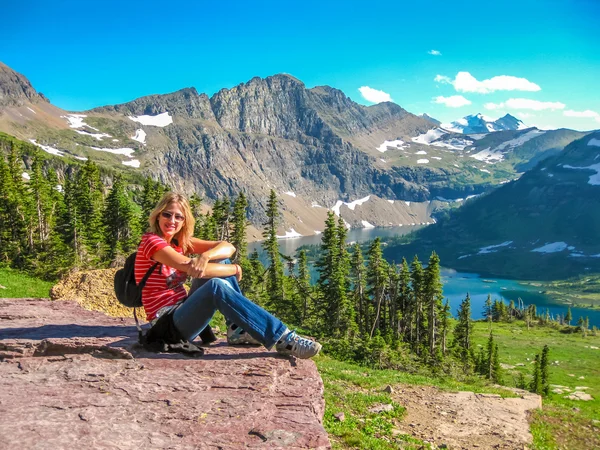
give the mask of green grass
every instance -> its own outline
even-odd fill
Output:
[[[324,426],[328,433],[334,449],[348,449],[352,448],[367,449],[430,448],[427,444],[409,435],[394,433],[394,430],[405,414],[405,408],[392,401],[392,395],[383,391],[387,385],[395,386],[399,384],[435,386],[443,390],[452,391],[467,391],[497,393],[506,396],[513,395],[509,392],[489,385],[486,381],[476,377],[466,382],[461,382],[449,377],[435,377],[425,374],[412,374],[395,370],[384,370],[372,369],[348,362],[342,362],[322,355],[315,360],[325,386],[324,393],[326,407],[324,417]],[[380,404],[392,404],[393,410],[382,413],[368,413],[369,408]],[[334,415],[341,412],[345,414],[345,421],[338,421]]]
[[[567,393],[552,393],[543,400],[544,408],[533,415],[531,428],[536,449],[558,448],[600,448],[600,336],[593,336],[589,334],[584,338],[580,333],[566,334],[552,327],[534,327],[528,330],[524,322],[519,321],[512,323],[493,323],[494,338],[499,347],[500,362],[515,367],[504,370],[504,384],[515,386],[520,371],[530,380],[535,356],[540,353],[544,345],[549,345],[549,379],[551,385],[567,386],[572,393],[575,387],[588,387],[584,391],[594,398],[590,401],[571,400],[566,398]],[[477,321],[474,332],[474,344],[485,346],[489,333],[487,323]]]
[[[0,298],[48,298],[50,290],[54,283],[45,281],[31,277],[19,271],[7,268],[0,268]]]
[[[515,386],[519,371],[523,371],[529,381],[533,366],[532,361],[545,345],[549,346],[551,364],[549,370],[550,384],[570,387],[587,386],[586,392],[595,398],[590,402],[565,399],[565,394],[552,393],[543,400],[543,409],[533,413],[531,417],[531,431],[534,438],[534,448],[538,450],[562,448],[579,449],[600,448],[600,351],[590,347],[600,347],[600,336],[588,335],[585,339],[578,333],[566,334],[552,327],[533,327],[528,330],[524,322],[493,323],[494,336],[499,348],[500,362],[513,367],[504,370],[504,385]],[[395,370],[376,370],[322,356],[315,360],[324,383],[326,408],[324,416],[324,425],[329,435],[334,449],[366,448],[373,449],[416,448],[428,448],[427,444],[408,435],[394,433],[405,413],[403,406],[393,402],[391,395],[383,391],[387,385],[395,386],[399,384],[433,386],[446,391],[466,391],[496,393],[505,396],[515,395],[508,391],[491,385],[484,379],[477,377],[466,377],[461,381],[449,376],[432,376],[424,367],[420,373],[413,374]],[[474,345],[485,345],[489,334],[487,322],[475,322]],[[368,413],[368,409],[379,404],[392,404],[394,410],[381,414]],[[344,412],[345,421],[338,421],[333,415]]]

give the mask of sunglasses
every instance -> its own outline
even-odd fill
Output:
[[[170,212],[166,211],[162,211],[161,214],[162,217],[168,220],[172,220],[170,219],[174,216],[175,221],[178,222],[183,222],[185,219],[186,218],[182,215],[178,214],[174,214]]]

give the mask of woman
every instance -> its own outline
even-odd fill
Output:
[[[173,314],[173,323],[181,335],[191,342],[206,327],[217,310],[221,312],[228,321],[239,326],[234,329],[242,330],[268,349],[274,346],[279,353],[303,358],[310,358],[318,354],[321,348],[319,343],[301,337],[289,329],[278,319],[242,295],[237,283],[243,277],[240,265],[210,262],[230,258],[236,251],[234,246],[224,241],[205,241],[192,237],[195,222],[187,199],[178,193],[166,193],[149,216],[149,231],[142,238],[136,258],[135,276],[138,283],[156,262],[161,263],[151,274],[142,292],[142,299],[148,320],[152,321],[166,313]],[[196,288],[188,297],[183,285],[188,276],[207,280]],[[191,259],[187,254],[199,254]]]

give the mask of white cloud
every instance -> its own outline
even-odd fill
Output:
[[[442,75],[437,75],[434,79],[434,81],[453,85],[456,91],[463,92],[470,92],[486,94],[498,91],[511,91],[515,90],[524,91],[541,91],[540,86],[524,78],[504,75],[496,76],[486,80],[479,81],[468,72],[458,72],[454,80]]]
[[[428,54],[436,56],[441,56],[441,52],[437,50],[432,49],[432,50],[429,51]]]
[[[504,102],[498,104],[492,103],[488,103],[484,104],[484,108],[491,110],[501,109],[505,108],[534,110],[535,111],[564,109],[566,105],[560,102],[544,102],[535,100],[520,98],[512,98]]]
[[[596,122],[600,123],[600,113],[590,110],[580,111],[568,110],[567,110],[563,112],[563,116],[582,118],[592,118],[596,120]]]
[[[434,79],[434,81],[447,84],[452,84],[452,80],[449,77],[441,75],[437,75]]]
[[[530,113],[520,112],[515,114],[517,115],[516,116],[523,119],[534,117],[535,117],[535,115]]]
[[[455,96],[446,97],[440,96],[436,97],[433,101],[434,103],[443,104],[448,107],[456,108],[472,104],[471,101],[460,95]]]
[[[373,103],[388,102],[393,101],[389,94],[382,91],[371,88],[367,86],[363,86],[358,89],[365,100]]]

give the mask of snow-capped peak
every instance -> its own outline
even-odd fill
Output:
[[[441,124],[442,128],[455,132],[465,134],[487,133],[496,131],[511,130],[519,130],[527,128],[522,121],[509,114],[497,119],[492,118],[479,113],[473,115],[469,115],[448,124]]]

